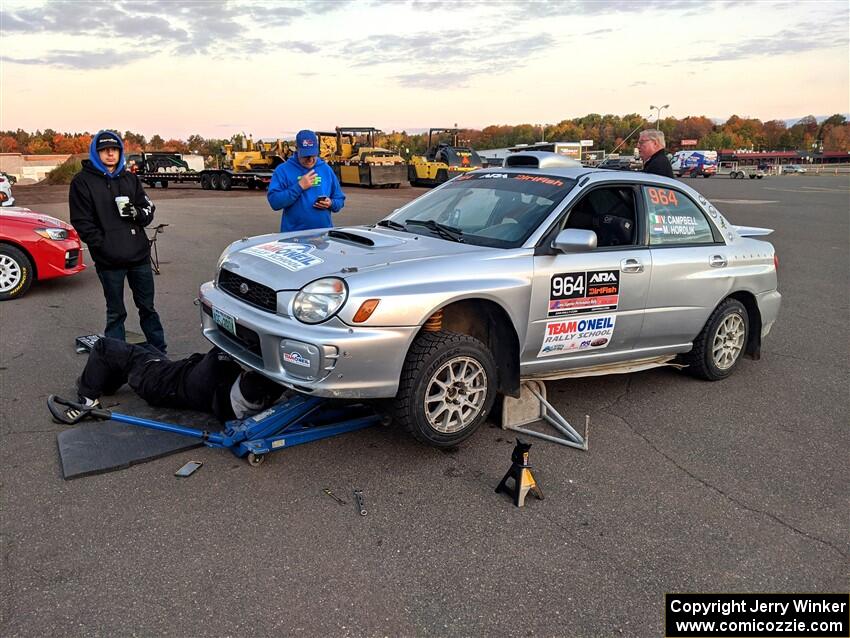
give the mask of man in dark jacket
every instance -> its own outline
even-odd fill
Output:
[[[649,173],[672,178],[674,176],[671,164],[665,152],[665,140],[663,132],[655,129],[641,131],[638,142],[638,150],[643,163],[643,172]]]
[[[88,247],[104,292],[107,310],[105,336],[125,340],[124,324],[127,314],[123,299],[124,279],[128,281],[139,316],[141,328],[150,344],[164,353],[166,349],[164,333],[159,316],[154,307],[154,282],[150,259],[150,243],[143,229],[152,222],[155,208],[137,177],[126,170],[123,143],[118,135],[110,131],[101,131],[92,138],[88,159],[82,162],[84,168],[73,178],[69,193],[70,221]]]
[[[282,386],[253,371],[245,371],[228,355],[215,346],[207,354],[195,353],[184,359],[173,361],[149,347],[130,344],[120,340],[105,337],[98,340],[93,347],[85,367],[76,384],[81,406],[99,408],[101,396],[113,394],[126,383],[142,398],[153,406],[195,410],[212,414],[222,422],[255,414],[275,402],[284,391]],[[72,409],[57,417],[71,424],[79,414]]]

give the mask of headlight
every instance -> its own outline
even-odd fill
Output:
[[[34,231],[35,232],[42,237],[53,240],[64,240],[68,238],[68,231],[64,229],[50,227],[52,228],[35,228]]]
[[[293,305],[294,315],[299,321],[310,324],[315,324],[326,320],[333,316],[343,305],[346,301],[348,292],[345,282],[338,278],[322,278],[307,285],[296,294]]]

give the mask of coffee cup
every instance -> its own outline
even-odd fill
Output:
[[[118,196],[114,198],[118,210],[119,216],[124,217],[129,217],[130,215],[124,212],[124,208],[130,201],[129,197],[125,196]]]

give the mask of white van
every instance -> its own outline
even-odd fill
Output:
[[[674,173],[677,177],[688,176],[693,177],[702,176],[707,178],[717,173],[718,163],[717,151],[708,150],[688,150],[675,153],[671,161],[672,169]]]

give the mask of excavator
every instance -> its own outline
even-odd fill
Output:
[[[334,132],[316,132],[319,139],[320,155],[333,169],[342,184],[372,187],[381,187],[398,188],[405,179],[405,164],[401,156],[392,151],[375,146],[375,138],[379,130],[372,127],[336,127]]]
[[[482,167],[483,163],[480,157],[472,148],[460,146],[458,139],[459,128],[430,128],[426,155],[412,157],[408,167],[408,179],[412,185],[421,186],[436,186],[458,175]],[[451,144],[445,141],[439,141],[439,136],[444,133],[451,133]]]

